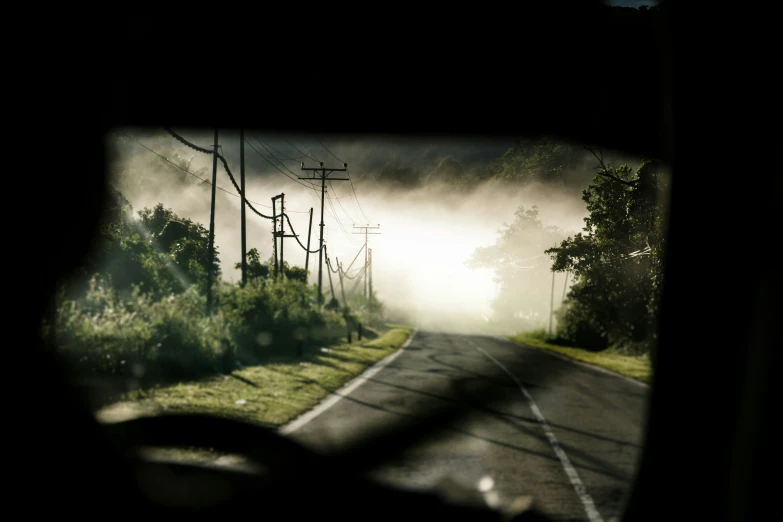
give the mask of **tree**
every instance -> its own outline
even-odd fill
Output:
[[[267,278],[271,272],[271,268],[269,264],[262,264],[260,261],[260,256],[258,251],[255,247],[246,252],[246,275],[248,280],[251,280],[259,278]],[[241,262],[235,264],[235,269],[241,269]]]
[[[539,327],[549,308],[551,288],[551,273],[547,270],[552,264],[545,254],[545,250],[566,238],[566,234],[557,227],[544,225],[538,217],[539,211],[536,205],[529,209],[519,206],[515,213],[515,219],[510,225],[504,223],[504,229],[499,231],[500,236],[493,246],[477,248],[466,264],[470,269],[487,268],[494,269],[495,281],[500,287],[498,296],[493,302],[494,319],[498,322],[518,329]]]
[[[130,295],[134,286],[139,286],[143,292],[159,297],[183,291],[193,284],[206,285],[207,268],[209,264],[208,247],[208,233],[204,227],[187,219],[182,219],[161,204],[152,209],[146,208],[138,212],[138,217],[134,217],[131,205],[121,192],[112,187],[106,200],[99,237],[96,247],[86,261],[78,278],[69,284],[69,296],[74,298],[85,293],[89,279],[95,274],[101,274],[120,295]],[[217,248],[212,265],[213,274],[217,280],[220,274]]]
[[[259,278],[269,278],[273,273],[274,260],[271,256],[264,265],[260,261],[260,256],[257,249],[253,248],[246,253],[247,257],[247,276],[248,280]],[[289,265],[288,261],[284,261],[283,265],[283,269],[287,279],[294,281],[307,282],[307,273],[303,268]],[[235,263],[235,269],[241,269],[241,263]]]
[[[556,183],[561,184],[566,182],[566,174],[582,164],[586,156],[585,150],[581,148],[547,136],[515,140],[514,146],[501,156],[489,164],[482,178],[495,182],[503,183],[526,184],[534,182]]]
[[[657,162],[643,160],[635,171],[626,164],[616,168],[607,167],[600,155],[596,154],[599,164],[596,177],[582,195],[589,213],[583,232],[569,238],[558,247],[547,250],[554,262],[553,269],[557,271],[569,270],[574,275],[574,282],[568,295],[569,304],[562,316],[562,335],[581,345],[589,342],[594,350],[610,345],[618,345],[644,351],[652,347],[663,275],[664,224],[668,175]]]

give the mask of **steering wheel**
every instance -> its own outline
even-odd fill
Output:
[[[318,453],[273,431],[246,422],[202,414],[167,414],[162,416],[144,417],[103,425],[109,435],[119,446],[132,451],[145,447],[201,447],[244,456],[264,470],[259,474],[236,473],[229,470],[201,470],[202,476],[213,475],[215,480],[209,489],[230,483],[235,491],[218,505],[211,505],[208,511],[222,514],[249,509],[276,510],[270,503],[287,510],[293,510],[295,519],[334,513],[344,520],[398,520],[402,517],[447,517],[451,520],[490,521],[546,521],[550,519],[531,509],[512,512],[494,510],[488,507],[450,502],[433,492],[408,491],[380,484],[352,473],[333,458]],[[173,489],[172,481],[179,480],[180,475],[168,475],[162,483]],[[198,498],[192,498],[192,507],[205,514]],[[375,506],[370,513],[363,507],[352,514],[351,506]]]

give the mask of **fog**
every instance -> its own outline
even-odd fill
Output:
[[[544,225],[553,225],[572,233],[581,230],[586,211],[578,190],[535,185],[514,192],[489,184],[469,193],[444,186],[401,191],[335,181],[327,184],[324,237],[331,260],[339,259],[346,271],[364,243],[364,234],[353,226],[379,226],[367,241],[372,253],[372,288],[386,306],[391,318],[456,330],[487,328],[497,290],[491,269],[471,270],[464,265],[477,247],[493,245],[503,224],[513,221],[516,208],[537,205]],[[307,244],[309,211],[313,207],[311,249],[318,248],[320,212],[320,185],[290,178],[304,175],[299,162],[315,168],[318,164],[312,157],[336,168],[347,162],[349,177],[371,172],[396,159],[425,173],[446,156],[453,156],[469,169],[480,168],[513,146],[513,139],[459,141],[418,137],[406,140],[391,138],[319,140],[313,137],[248,135],[245,153],[247,197],[261,213],[272,215],[271,197],[284,192],[286,211],[302,243]],[[211,187],[128,138],[116,150],[111,172],[112,183],[129,199],[135,211],[161,203],[177,214],[209,227]],[[215,236],[224,280],[235,282],[242,276],[233,265],[241,260],[240,200],[222,165],[218,161],[217,186],[224,190],[216,190]],[[211,182],[213,157],[188,148],[164,132],[146,132],[135,129],[126,132],[150,149],[176,163],[187,164],[190,172]],[[264,262],[272,256],[272,224],[247,209],[247,248],[257,248]],[[240,178],[239,134],[220,132],[219,143],[238,183]],[[304,267],[306,255],[293,238],[286,238],[283,251],[286,262]],[[212,132],[176,130],[199,147],[211,148]],[[318,253],[309,255],[310,282],[317,282]],[[545,270],[530,274],[551,286],[551,272]],[[549,299],[532,304],[548,319]],[[365,263],[362,251],[349,273],[354,276]],[[346,293],[356,284],[360,292],[364,285],[358,280],[344,280]],[[323,291],[329,296],[329,278],[324,264]],[[562,293],[563,275],[558,274],[556,295]],[[333,287],[339,299],[339,279],[333,274]],[[587,171],[581,174],[585,188],[591,176]],[[347,177],[345,172],[333,172],[330,177]],[[290,173],[271,157],[280,158]]]

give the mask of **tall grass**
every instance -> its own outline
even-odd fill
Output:
[[[226,371],[239,365],[254,364],[271,355],[282,353],[292,354],[305,344],[335,342],[346,333],[345,321],[339,313],[318,306],[308,286],[298,281],[284,281],[259,278],[242,287],[225,284],[216,288],[216,306],[211,316],[205,313],[205,298],[194,285],[183,292],[156,299],[135,289],[129,297],[120,295],[102,279],[96,276],[91,280],[89,289],[81,299],[66,299],[58,305],[56,335],[58,348],[79,374],[129,376],[146,381],[164,381],[198,377]]]

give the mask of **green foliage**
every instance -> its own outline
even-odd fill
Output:
[[[309,287],[301,281],[257,278],[249,281],[244,287],[226,285],[220,290],[219,301],[220,310],[229,322],[240,360],[245,364],[252,364],[271,354],[294,354],[298,343],[313,343],[330,344],[345,335],[345,322],[339,312],[319,307],[315,302]]]
[[[582,164],[586,155],[586,151],[580,147],[546,136],[516,140],[515,145],[500,157],[490,163],[483,176],[486,180],[501,183],[510,183],[525,184],[533,182],[563,183],[567,172],[576,168]]]
[[[247,279],[268,278],[274,274],[274,263],[273,259],[263,265],[260,261],[260,256],[257,249],[253,248],[246,253]],[[306,283],[308,275],[304,268],[292,266],[285,260],[283,266],[284,273],[287,279],[304,283]],[[235,269],[241,269],[241,263],[235,263]]]
[[[196,284],[202,291],[206,289],[209,261],[209,233],[203,226],[179,217],[160,203],[152,209],[146,208],[138,212],[138,217],[134,217],[132,208],[126,198],[113,187],[106,202],[100,235],[95,249],[87,259],[82,270],[71,283],[69,297],[75,299],[85,293],[91,277],[96,274],[101,274],[115,290],[127,297],[137,285],[145,292],[156,298],[184,291],[192,284]],[[212,266],[213,278],[216,282],[220,275],[218,251],[216,247]]]
[[[93,277],[86,295],[82,301],[67,300],[58,307],[57,320],[57,337],[59,348],[76,371],[89,374],[111,374],[129,376],[139,379],[162,380],[205,375],[222,369],[225,352],[230,349],[230,333],[224,318],[220,313],[210,317],[204,315],[204,300],[193,287],[182,293],[156,300],[135,290],[130,299],[123,298],[101,278]]]
[[[515,213],[515,220],[510,224],[504,224],[504,229],[499,231],[499,238],[493,246],[477,248],[466,264],[470,269],[491,268],[495,273],[494,281],[499,284],[499,292],[492,305],[495,322],[516,330],[537,328],[541,323],[542,303],[549,303],[551,290],[551,273],[547,270],[551,265],[545,254],[545,250],[566,238],[566,234],[557,227],[545,226],[539,218],[539,209],[535,206],[528,209],[521,205]]]
[[[386,164],[377,175],[373,179],[374,182],[396,189],[408,189],[417,188],[422,185],[422,174],[419,170],[409,166],[400,164],[398,160],[396,162]]]
[[[575,280],[568,294],[569,306],[564,309],[561,324],[562,336],[585,348],[601,349],[609,345],[624,347],[631,351],[644,351],[654,345],[655,327],[663,275],[663,252],[665,245],[664,223],[668,176],[655,162],[643,161],[636,171],[625,165],[615,168],[601,166],[599,173],[583,195],[589,214],[583,232],[571,237],[560,246],[547,251],[554,260],[553,270],[571,270]]]
[[[59,347],[78,373],[124,376],[152,382],[193,378],[230,369],[237,363],[254,364],[271,355],[293,355],[306,346],[332,344],[346,336],[346,320],[356,322],[358,318],[335,302],[323,308],[317,301],[314,287],[308,285],[306,270],[284,263],[285,277],[274,278],[271,263],[262,263],[257,249],[248,251],[248,283],[244,286],[218,282],[220,274],[217,255],[213,264],[215,308],[211,316],[206,314],[205,290],[207,277],[209,233],[202,226],[179,217],[161,204],[141,210],[135,218],[129,203],[119,191],[113,190],[111,200],[107,203],[97,251],[87,262],[80,275],[82,279],[59,294],[55,337]],[[381,305],[375,301],[361,309],[368,321],[379,314]]]
[[[268,278],[272,272],[272,267],[268,264],[262,264],[260,261],[260,256],[256,248],[253,248],[246,252],[246,275],[248,280],[253,280],[259,278]],[[235,269],[241,269],[242,264],[239,262],[235,264]]]
[[[361,293],[355,293],[348,298],[349,304],[348,312],[352,319],[366,326],[372,326],[381,327],[386,323],[385,314],[385,308],[382,302],[378,298],[376,293],[370,297],[366,297]]]

